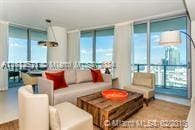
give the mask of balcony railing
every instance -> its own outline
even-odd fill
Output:
[[[151,64],[150,67],[150,72],[155,73],[156,85],[157,87],[170,88],[187,88],[187,65],[161,65]],[[134,64],[134,72],[147,72],[147,64]]]

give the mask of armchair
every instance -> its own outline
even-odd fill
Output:
[[[135,74],[134,72],[133,81],[133,82],[131,86],[126,86],[125,89],[127,89],[127,90],[143,94],[146,105],[148,106],[149,100],[151,99],[155,99],[155,75],[152,73],[148,73],[136,72]]]
[[[53,106],[49,106],[48,94],[33,94],[32,86],[28,85],[20,88],[18,93],[19,95],[19,126],[20,130],[80,130],[78,129],[85,130],[93,130],[93,125],[92,116],[88,113],[84,111],[76,106],[70,103],[66,102]],[[53,113],[52,109],[56,111],[57,111],[57,118],[51,120],[51,117],[53,117]]]

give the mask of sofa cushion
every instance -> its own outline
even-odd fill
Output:
[[[90,70],[76,70],[76,77],[77,83],[88,82],[92,81],[92,77],[91,72]]]
[[[92,130],[93,128],[92,116],[88,113],[72,104],[67,102],[65,102],[54,106],[57,110],[59,114],[61,122],[61,130]]]
[[[65,77],[67,84],[72,84],[76,83],[76,70],[70,69],[66,69],[65,72]]]
[[[57,104],[65,101],[70,102],[74,104],[78,103],[77,102],[77,97],[78,97],[90,94],[101,91],[105,89],[107,89],[111,88],[112,84],[109,82],[103,82],[95,83],[91,82],[87,82],[85,83],[75,84],[69,85],[69,87],[57,90],[54,93],[54,100],[55,98],[54,104]]]
[[[143,78],[139,77],[141,78],[133,78],[133,83],[134,85],[143,86],[145,87],[152,88],[153,84],[153,83],[152,79],[147,78]]]
[[[57,109],[52,106],[49,106],[49,120],[50,124],[49,122],[50,126],[50,129],[53,130],[61,130],[61,126],[60,117],[58,112]]]
[[[144,98],[148,99],[154,96],[154,90],[150,88],[141,86],[134,85],[130,85],[132,86],[126,87],[124,88],[130,91],[139,93],[143,94]]]

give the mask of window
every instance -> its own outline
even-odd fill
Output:
[[[10,26],[9,31],[9,54],[8,61],[11,62],[23,62],[27,61],[27,41],[28,43],[27,38],[27,29],[23,28],[21,28]]]
[[[182,44],[178,46],[168,47],[159,46],[160,34],[165,31],[176,30],[185,31],[186,33],[187,27],[187,21],[186,17],[181,17],[179,18],[171,19],[162,21],[154,22],[151,23],[151,64],[162,64],[175,65],[186,64],[186,39],[185,35],[182,34]]]
[[[142,24],[134,24],[134,48],[133,46],[134,71],[142,72],[147,70],[148,65],[150,72],[155,73],[155,79],[156,87],[155,91],[159,93],[168,94],[183,97],[189,97],[188,93],[187,93],[189,89],[187,79],[190,80],[187,73],[187,63],[190,61],[187,57],[189,46],[188,46],[185,34],[182,34],[181,37],[182,43],[177,46],[167,46],[167,47],[159,45],[161,33],[165,31],[176,30],[188,32],[187,26],[188,24],[188,20],[187,16],[178,16],[174,18],[170,18],[148,21]],[[146,30],[151,30],[149,31]]]
[[[100,29],[96,30],[88,31],[81,32],[80,47],[80,62],[83,63],[93,63],[91,62],[101,63],[109,61],[112,61],[113,42],[113,32],[114,32],[113,28],[109,28],[107,29]]]
[[[106,29],[104,30],[97,30],[96,33],[96,63],[101,63],[105,62],[112,61],[113,45],[113,29]]]
[[[93,32],[83,32],[81,33],[80,46],[80,62],[83,63],[92,63],[93,61]]]
[[[21,62],[31,61],[34,62],[40,62],[42,63],[47,61],[47,49],[43,47],[37,45],[37,42],[40,40],[45,40],[47,39],[47,35],[46,32],[32,29],[25,28],[23,27],[9,26],[9,54],[8,61],[12,63]]]
[[[137,70],[142,72],[146,72],[147,70],[147,23],[142,23],[144,24],[136,24],[134,27],[134,37],[133,44],[134,42],[133,49],[133,54],[134,64],[135,64],[134,68],[135,72]]]
[[[46,32],[41,32],[32,30],[30,34],[31,34],[31,61],[33,62],[42,63],[46,63],[47,61],[47,48],[42,46],[40,46],[37,44],[39,40],[40,41],[47,39],[47,37]]]
[[[151,71],[155,73],[156,73],[156,84],[165,87],[186,87],[187,85],[187,70],[186,66],[187,62],[186,55],[187,54],[186,39],[185,35],[182,34],[182,42],[180,45],[176,46],[167,47],[161,46],[159,45],[160,35],[161,33],[165,31],[174,30],[187,31],[187,21],[186,17],[182,17],[178,18],[166,20],[154,22],[151,23]]]

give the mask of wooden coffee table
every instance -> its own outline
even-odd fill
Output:
[[[109,120],[110,121],[115,120],[119,120],[123,121],[127,119],[133,114],[143,107],[143,95],[141,94],[136,93],[128,91],[127,91],[129,95],[128,94],[128,98],[120,101],[115,101],[109,100],[103,97],[101,93],[102,92],[99,92],[77,98],[77,106],[93,115],[93,123],[97,126],[105,130],[111,129],[114,127],[110,126],[105,126],[104,123],[105,120]]]

